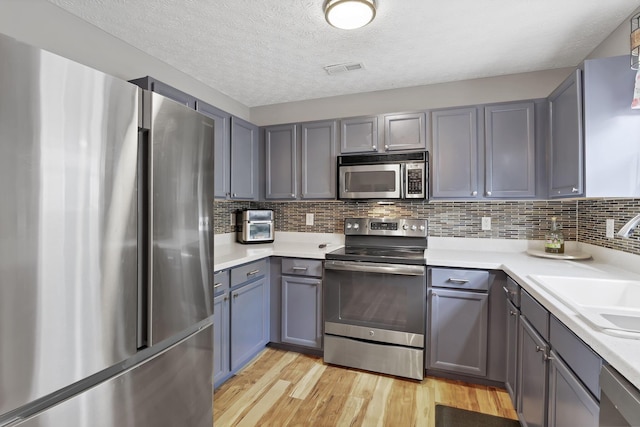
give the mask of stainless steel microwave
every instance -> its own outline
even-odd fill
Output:
[[[410,199],[428,199],[428,151],[391,154],[338,156],[338,191],[339,199]]]

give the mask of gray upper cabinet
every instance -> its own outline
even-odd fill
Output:
[[[485,191],[485,197],[492,198],[536,197],[536,162],[534,110],[536,105],[532,102],[485,106],[485,148],[486,152]]]
[[[640,109],[631,109],[636,71],[629,68],[629,55],[584,61],[584,67],[585,191],[586,197],[640,197],[640,145],[637,140],[640,133]]]
[[[368,152],[372,153],[378,151],[378,117],[374,116],[370,117],[364,117],[345,119],[341,120],[341,153],[364,153]]]
[[[230,162],[230,151],[231,147],[230,128],[231,115],[215,107],[198,100],[196,102],[196,110],[209,117],[214,118],[215,164],[215,187],[214,196],[217,198],[230,198],[230,183],[231,179]]]
[[[303,123],[301,127],[301,199],[336,199],[336,181],[337,121],[330,120],[321,122]]]
[[[336,199],[336,181],[337,121],[326,121],[272,126],[264,129],[265,156],[265,199],[280,199],[284,200],[303,199]]]
[[[296,125],[291,125],[273,126],[265,129],[265,199],[295,199],[298,193],[297,186],[297,165],[298,165]]]
[[[257,200],[258,196],[259,155],[258,151],[259,147],[259,138],[258,127],[248,122],[233,116],[231,119],[231,176],[230,185],[231,199],[248,200]]]
[[[582,115],[583,111],[582,102],[582,72],[579,68],[565,80],[549,97],[549,124],[550,128],[548,181],[549,185],[549,194],[550,198],[561,197],[572,197],[584,195],[584,145]]]
[[[478,197],[478,129],[477,108],[467,108],[443,110],[432,112],[432,197],[439,198],[473,198]]]
[[[417,150],[426,148],[426,136],[427,118],[424,112],[413,113],[386,115],[384,117],[384,151],[403,150]]]

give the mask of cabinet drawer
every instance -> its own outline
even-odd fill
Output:
[[[451,269],[445,268],[431,268],[431,286],[433,287],[488,291],[489,287],[489,272],[480,270]]]
[[[599,375],[602,361],[600,357],[578,337],[556,318],[551,315],[550,326],[550,342],[552,347],[562,358],[576,375],[590,391],[595,397],[599,398],[600,394]]]
[[[520,286],[511,278],[507,276],[506,286],[504,289],[506,293],[507,297],[516,307],[520,308],[520,303],[521,297]]]
[[[549,312],[530,295],[526,291],[522,290],[521,295],[521,314],[527,318],[529,322],[542,337],[547,341],[549,340]]]
[[[228,290],[229,286],[229,270],[224,270],[220,271],[214,273],[214,283],[213,287],[214,295],[218,295]]]
[[[233,268],[231,271],[231,287],[234,287],[245,282],[259,278],[265,276],[267,273],[267,263],[266,259],[253,262],[237,267]]]
[[[318,277],[322,277],[322,260],[292,258],[282,258],[282,275],[298,275]]]

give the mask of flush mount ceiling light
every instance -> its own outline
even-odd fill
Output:
[[[368,24],[374,19],[376,12],[375,0],[327,0],[324,7],[325,17],[328,23],[336,28],[345,29],[355,29],[360,28]]]

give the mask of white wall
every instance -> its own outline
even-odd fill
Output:
[[[332,97],[305,101],[292,102],[251,108],[251,121],[259,126],[275,124],[317,120],[333,118],[448,107],[466,105],[547,97],[571,72],[571,68],[558,69],[430,85]]]
[[[45,0],[0,0],[0,32],[20,41],[42,48],[122,79],[128,80],[149,75],[187,93],[193,94],[204,101],[235,115],[250,120],[250,109],[237,101],[189,76],[166,63],[141,51]]]
[[[640,7],[624,21],[620,25],[619,27],[612,32],[610,36],[606,39],[589,54],[586,59],[592,59],[624,55],[630,55],[630,18],[639,12],[640,12]]]

